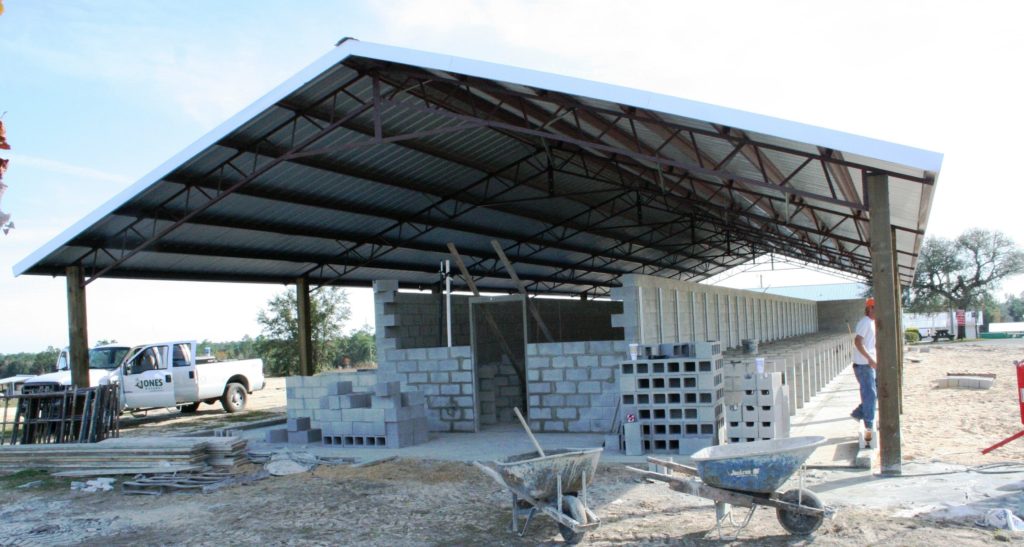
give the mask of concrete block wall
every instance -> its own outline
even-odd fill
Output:
[[[817,307],[813,301],[642,275],[627,275],[622,278],[623,286],[612,289],[611,299],[622,302],[622,313],[612,316],[613,326],[622,328],[625,342],[645,344],[678,343],[690,341],[720,340],[725,348],[739,347],[743,339],[754,339],[764,342],[818,332]]]
[[[450,348],[445,347],[433,348],[391,349],[381,354],[377,370],[380,381],[399,381],[404,387],[422,392],[426,400],[427,419],[430,431],[445,432],[466,431],[471,432],[476,430],[476,413],[475,390],[473,379],[473,363],[470,346],[458,346]]]
[[[378,350],[417,348],[435,347],[447,344],[446,321],[444,317],[444,296],[440,294],[398,292],[398,282],[393,280],[374,281],[375,320]],[[469,297],[464,295],[452,295],[452,325],[453,345],[469,345]]]
[[[790,437],[790,415],[789,392],[786,385],[786,376],[781,372],[757,373],[752,363],[732,364],[726,366],[725,399],[727,404],[725,408],[727,443],[747,442]]]
[[[286,378],[286,394],[287,408],[286,413],[288,419],[296,419],[309,418],[312,428],[321,428],[323,416],[320,399],[328,395],[329,387],[340,382],[351,382],[354,389],[361,391],[371,390],[378,380],[377,371],[371,370],[344,372],[326,372],[309,377],[297,376],[290,376]]]
[[[819,320],[819,332],[850,332],[855,328],[858,321],[864,314],[865,299],[851,299],[847,300],[823,301],[817,303],[817,312]]]
[[[618,378],[619,362],[626,358],[627,344],[621,341],[587,341],[528,345],[527,370],[529,419],[531,427],[535,432],[573,432],[610,433],[615,418],[619,397]]]

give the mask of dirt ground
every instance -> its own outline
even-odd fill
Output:
[[[206,494],[168,494],[160,496],[126,496],[117,491],[92,493],[70,491],[67,481],[29,473],[0,478],[0,544],[103,544],[334,545],[529,545],[562,543],[557,528],[549,518],[537,517],[522,540],[509,535],[510,495],[468,463],[400,459],[367,468],[323,464],[310,473],[271,478]],[[688,544],[827,545],[990,545],[996,541],[1024,542],[1024,537],[973,526],[970,521],[894,517],[892,508],[868,509],[850,500],[834,500],[840,511],[810,538],[792,537],[780,527],[773,510],[758,509],[740,540],[719,542],[713,533],[715,512],[712,502],[677,493],[658,483],[649,483],[617,465],[602,465],[591,493],[591,508],[602,518],[602,526],[586,535],[584,545],[684,545]],[[1024,342],[1007,343],[934,345],[929,353],[909,352],[907,366],[903,426],[904,460],[956,462],[971,465],[1001,461],[1022,462],[1024,439],[983,457],[977,450],[1021,429],[1011,360],[1024,357]],[[143,419],[128,431],[132,434],[172,431],[215,423],[214,415],[223,416],[218,406],[194,416]],[[989,391],[933,389],[932,382],[949,371],[996,372],[996,386]],[[263,404],[252,399],[253,416],[283,406],[283,381],[279,388],[267,387]],[[34,479],[43,481],[35,488],[15,488]],[[892,490],[879,486],[879,496],[896,495]]]

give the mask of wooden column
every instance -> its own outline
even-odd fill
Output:
[[[298,340],[300,361],[299,366],[299,376],[314,376],[314,369],[311,327],[311,311],[308,279],[299,277],[296,281],[297,303]]]
[[[899,321],[896,294],[897,279],[894,258],[887,175],[866,173],[866,186],[870,220],[870,241],[873,271],[873,282],[876,304],[876,328],[877,376],[879,407],[878,425],[882,475],[901,475],[902,460],[899,403],[899,354],[902,337],[899,331]]]
[[[82,388],[89,388],[89,366],[86,301],[83,270],[81,266],[68,266],[66,270],[69,336],[69,349],[70,367],[73,385]]]

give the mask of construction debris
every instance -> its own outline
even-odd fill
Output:
[[[71,490],[76,491],[93,492],[114,490],[113,489],[114,478],[104,477],[82,482],[75,481],[71,483]]]
[[[229,471],[213,471],[175,473],[151,475],[140,475],[122,484],[121,493],[128,495],[142,494],[149,495],[160,495],[169,491],[176,491],[210,493],[228,486],[251,483],[269,477],[270,473],[265,470],[261,470],[255,473],[236,473]]]
[[[23,469],[42,469],[52,472],[56,476],[69,477],[107,475],[133,475],[141,473],[193,471],[204,469],[208,466],[232,467],[248,461],[245,452],[247,441],[237,437],[212,437],[200,438],[178,437],[138,437],[109,439],[98,443],[79,444],[26,445],[0,446],[0,471],[15,471]]]

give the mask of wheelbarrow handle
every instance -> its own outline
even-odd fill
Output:
[[[696,468],[684,465],[674,462],[653,457],[648,457],[647,461],[654,464],[665,467],[674,471],[677,471],[692,476],[700,476]]]

